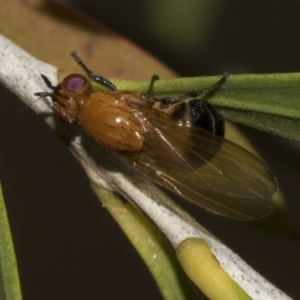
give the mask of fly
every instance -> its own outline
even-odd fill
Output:
[[[209,103],[196,99],[218,89],[226,82],[228,76],[227,72],[215,84],[197,91],[193,91],[170,98],[163,99],[163,106],[170,107],[173,112],[169,113],[153,108],[156,99],[154,93],[154,86],[158,76],[154,75],[150,82],[148,92],[144,95],[137,92],[126,90],[118,90],[116,86],[106,78],[96,75],[84,65],[76,53],[72,53],[72,57],[87,72],[87,77],[80,74],[71,74],[65,77],[57,86],[53,86],[46,76],[42,75],[43,80],[52,92],[42,92],[34,94],[41,97],[51,97],[55,113],[63,122],[80,124],[84,130],[100,144],[123,154],[132,164],[134,168],[156,183],[164,187],[186,199],[212,212],[228,217],[243,220],[249,220],[262,218],[271,212],[273,208],[272,196],[277,190],[277,182],[273,175],[262,161],[248,151],[224,138],[224,123],[222,118]],[[88,78],[100,84],[107,91],[93,91]],[[186,102],[182,101],[189,98],[196,98]]]

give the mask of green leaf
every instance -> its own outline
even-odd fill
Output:
[[[219,90],[204,97],[204,99],[209,101],[216,106],[225,119],[237,122],[294,140],[300,141],[300,133],[299,129],[300,121],[300,73],[289,73],[287,74],[265,74],[231,75],[223,86]],[[167,80],[161,80],[155,83],[155,93],[158,98],[175,95],[201,88],[206,87],[220,79],[221,76],[207,77],[182,78]],[[121,89],[129,89],[145,93],[150,82],[142,82],[136,83],[125,81],[118,81],[114,81]]]
[[[193,281],[209,299],[220,300],[227,299],[244,300],[248,300],[252,299],[228,274],[223,268],[212,252],[210,247],[205,240],[197,238],[190,238],[185,240],[177,247],[176,252],[179,260],[184,270]]]
[[[15,256],[13,244],[6,211],[3,197],[1,187],[0,188],[0,244],[0,299],[3,300],[9,299],[18,300],[22,299],[18,273],[17,268],[17,264]]]
[[[192,284],[183,271],[176,257],[174,250],[166,238],[162,233],[159,228],[154,225],[143,213],[138,210],[131,204],[123,199],[115,193],[100,187],[92,183],[92,187],[99,199],[121,228],[135,248],[147,266],[157,284],[162,295],[165,300],[172,300],[199,299]]]
[[[233,76],[229,79],[221,99],[215,99],[214,103],[221,107],[220,112],[224,118],[237,122],[288,138],[295,140],[300,141],[300,134],[299,130],[300,120],[300,73],[289,73],[287,74],[271,74],[249,75],[237,75]]]

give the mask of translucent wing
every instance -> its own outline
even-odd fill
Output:
[[[277,189],[277,181],[262,161],[246,150],[235,144],[195,127],[181,127],[170,120],[170,116],[162,112],[152,109],[148,115],[151,130],[145,142],[144,150],[140,153],[129,157],[135,168],[156,183],[161,185],[200,206],[213,212],[232,218],[244,220],[258,219],[270,213],[273,207],[272,196]]]

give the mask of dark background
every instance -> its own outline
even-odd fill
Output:
[[[21,279],[25,299],[162,299],[155,284],[141,260],[105,209],[101,206],[89,187],[89,182],[80,166],[66,148],[39,117],[29,110],[16,114],[24,105],[18,100],[1,102],[0,131],[1,144],[0,165],[1,178],[16,248]],[[91,1],[74,1],[70,4],[135,42],[183,76],[219,75],[226,71],[233,73],[260,73],[299,72],[300,68],[300,1],[212,1],[119,1],[113,0]],[[258,231],[243,223],[218,217],[179,200],[180,205],[188,207],[194,217],[270,281],[295,299],[300,299],[299,279],[300,259],[300,240]],[[286,196],[295,228],[299,232],[300,157],[299,144],[252,129],[243,128],[260,151],[278,179],[282,191]],[[8,91],[1,88],[1,98],[13,97]]]

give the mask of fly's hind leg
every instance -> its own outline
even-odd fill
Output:
[[[150,107],[154,105],[155,100],[154,91],[154,85],[157,80],[159,80],[159,76],[155,74],[151,77],[151,78],[147,93],[146,92],[146,96],[147,102]]]
[[[173,97],[165,98],[162,100],[161,107],[168,106],[170,107],[169,113],[170,113],[173,120],[182,126],[191,127],[197,127],[223,138],[225,129],[224,125],[224,121],[222,117],[208,102],[198,99],[198,97],[203,96],[220,88],[226,81],[229,75],[228,73],[224,73],[220,80],[213,84],[209,86],[199,90],[195,90]],[[191,98],[193,98],[188,101],[182,101]]]
[[[226,81],[229,76],[229,73],[225,72],[219,81],[209,86],[199,90],[197,89],[193,90],[189,92],[185,93],[172,97],[167,97],[161,100],[161,106],[162,108],[168,105],[174,104],[189,98],[197,98],[202,96],[202,97],[211,92],[215,91],[221,87]]]

